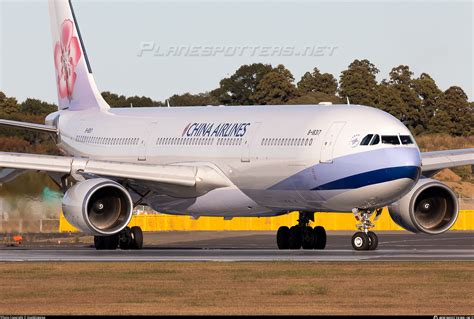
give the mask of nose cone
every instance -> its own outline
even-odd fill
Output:
[[[386,204],[397,200],[409,192],[415,185],[418,181],[421,175],[421,157],[418,149],[413,147],[414,148],[402,148],[386,149],[384,154],[387,163],[383,175],[385,175],[384,179],[390,182],[384,187],[378,187],[379,199]]]
[[[416,181],[418,180],[421,172],[421,158],[420,153],[418,149],[413,147],[408,148],[388,149],[387,152],[387,156],[392,167],[399,167],[400,169],[401,178],[405,177]]]
[[[340,194],[330,198],[327,202],[327,207],[336,210],[346,211],[350,207],[366,208],[381,207],[388,205],[398,200],[410,191],[419,180],[421,172],[421,158],[417,147],[404,147],[398,146],[393,148],[385,148],[359,155],[358,161],[346,162],[353,164],[350,169],[355,171],[364,169],[361,173],[349,176],[318,187],[317,189],[326,190],[344,189]]]

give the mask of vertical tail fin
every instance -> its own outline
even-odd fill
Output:
[[[49,0],[49,11],[51,23],[51,29],[53,40],[54,64],[56,72],[56,80],[58,92],[58,101],[59,109],[81,110],[88,109],[105,109],[109,108],[96,86],[91,69],[73,10],[71,0]]]

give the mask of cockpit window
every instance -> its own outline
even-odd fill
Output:
[[[373,134],[369,134],[365,136],[362,140],[360,144],[361,145],[369,145],[370,142],[373,136]]]
[[[379,144],[380,140],[380,138],[378,134],[376,134],[373,138],[370,144],[371,145],[375,145]]]
[[[382,136],[382,142],[383,144],[400,145],[400,141],[398,137],[398,136],[394,135],[396,136]]]
[[[407,135],[400,135],[400,139],[402,144],[405,145],[414,144],[413,139],[412,140],[411,136]]]

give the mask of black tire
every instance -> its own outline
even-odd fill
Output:
[[[316,226],[313,231],[315,239],[314,244],[314,249],[325,249],[327,240],[326,232],[324,227],[320,226]]]
[[[297,226],[294,226],[290,228],[290,238],[289,236],[290,249],[300,249],[302,245],[302,231],[301,227]]]
[[[94,236],[94,246],[96,249],[97,250],[104,250],[105,248],[105,242],[102,236]]]
[[[374,232],[370,231],[367,234],[369,238],[369,250],[376,250],[378,246],[378,237]]]
[[[277,245],[279,249],[289,249],[290,247],[290,229],[286,226],[282,226],[278,229],[277,234]]]
[[[119,245],[120,249],[125,250],[131,249],[132,245],[131,229],[128,226],[120,233],[119,238]]]
[[[364,250],[368,250],[369,248],[369,239],[368,235],[363,232],[357,232],[353,235],[352,240],[352,246],[354,249],[355,250],[359,251]]]
[[[138,250],[143,248],[143,233],[140,227],[136,226],[133,226],[130,231],[132,239],[132,243],[131,247],[132,249],[136,249]]]
[[[119,238],[117,233],[116,235],[106,236],[94,236],[94,245],[97,251],[98,250],[113,250],[117,249],[119,242]]]
[[[313,229],[310,227],[304,227],[302,230],[302,248],[305,249],[313,249],[313,248],[315,244],[315,235]]]
[[[119,242],[119,235],[117,234],[113,235],[104,237],[105,239],[106,245],[106,249],[109,250],[115,250],[118,248]]]

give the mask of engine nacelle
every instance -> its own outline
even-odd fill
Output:
[[[65,218],[74,226],[84,232],[92,235],[101,236],[116,234],[126,227],[132,218],[133,202],[127,190],[119,184],[113,181],[102,178],[96,178],[83,181],[76,184],[67,191],[63,199],[62,207]]]
[[[412,190],[398,201],[388,207],[390,215],[394,222],[405,229],[414,233],[440,234],[446,231],[453,226],[459,214],[458,201],[454,192],[446,185],[436,180],[425,178],[419,180]]]

